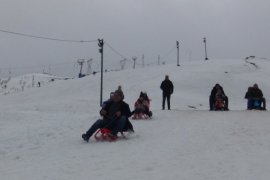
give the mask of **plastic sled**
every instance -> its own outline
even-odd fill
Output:
[[[143,120],[150,119],[152,117],[152,113],[150,110],[148,114],[144,113],[134,113],[133,117],[131,118],[134,120]]]

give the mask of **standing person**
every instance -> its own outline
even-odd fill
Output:
[[[108,128],[112,130],[110,136],[113,140],[117,138],[117,133],[123,131],[128,124],[129,123],[128,119],[131,115],[130,109],[128,104],[124,102],[121,96],[121,92],[117,90],[116,90],[112,98],[112,101],[108,102],[105,107],[104,107],[100,110],[100,114],[103,118],[96,121],[89,129],[86,133],[82,134],[82,138],[87,142],[88,142],[91,136],[100,128]]]
[[[162,109],[164,110],[165,108],[165,102],[167,98],[167,102],[168,110],[170,110],[170,100],[171,94],[173,94],[174,87],[172,82],[169,80],[169,76],[167,75],[166,74],[165,78],[164,82],[163,80],[160,86],[161,89],[163,93]]]

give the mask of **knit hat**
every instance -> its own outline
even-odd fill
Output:
[[[123,100],[124,96],[124,95],[122,91],[121,90],[117,90],[113,93],[116,95],[119,95]]]

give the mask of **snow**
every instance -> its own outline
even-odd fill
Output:
[[[176,179],[191,180],[207,180],[211,179],[228,180],[264,180],[270,177],[270,131],[269,111],[247,111],[244,96],[248,87],[257,82],[262,90],[268,105],[270,94],[269,71],[270,61],[255,58],[247,61],[257,64],[258,68],[242,59],[224,60],[213,60],[198,62],[187,62],[178,67],[174,65],[167,65],[114,72],[104,73],[104,95],[106,100],[109,93],[121,85],[125,94],[125,100],[132,108],[135,101],[139,95],[140,91],[146,91],[151,99],[151,106],[154,116],[151,120],[139,121],[131,120],[136,133],[127,139],[114,142],[97,142],[92,138],[89,143],[83,142],[81,136],[99,117],[99,92],[100,78],[99,74],[79,79],[59,80],[52,83],[45,83],[39,88],[28,88],[0,96],[0,168],[1,180],[65,180],[84,179],[107,180],[121,179],[144,180],[154,179],[159,180],[172,180]],[[229,112],[208,112],[208,96],[215,83],[220,83],[229,98]],[[169,75],[175,86],[175,90],[172,96],[172,110],[161,111],[161,91],[159,87],[161,82],[164,78],[165,74]],[[47,77],[36,75],[39,80],[45,82]],[[32,78],[27,78],[26,83],[32,83]],[[188,106],[195,106],[195,109]],[[15,87],[16,83],[11,86]]]
[[[40,83],[40,86],[53,82],[56,80],[65,80],[70,79],[72,78],[67,78],[59,77],[47,74],[39,74],[35,73],[37,74],[29,74],[12,78],[11,77],[6,79],[0,80],[0,84],[1,86],[0,90],[0,94],[7,94],[21,92],[25,90],[26,89],[37,87],[39,87],[38,83]]]

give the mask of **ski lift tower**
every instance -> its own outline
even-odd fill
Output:
[[[89,58],[91,59],[87,60],[87,67],[88,65],[87,71],[87,75],[90,75],[92,72],[92,68],[91,68],[93,60],[93,58]]]
[[[133,69],[135,69],[137,57],[135,56],[132,57],[133,63]]]
[[[120,60],[121,70],[125,70],[124,69],[127,59],[126,58],[122,60]]]
[[[83,65],[85,61],[84,59],[78,59],[77,62],[78,63],[80,67],[79,78],[83,77],[82,71]]]

